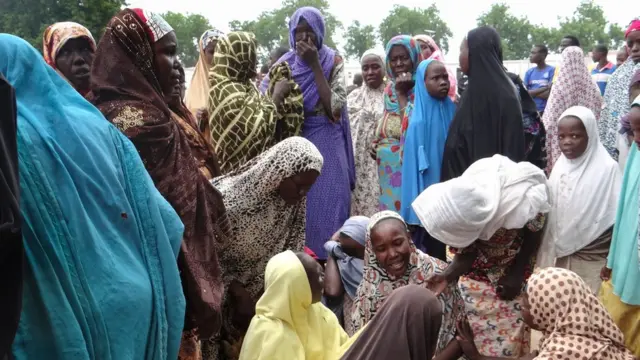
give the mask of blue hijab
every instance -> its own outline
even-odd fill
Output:
[[[164,360],[177,358],[184,318],[185,304],[176,260],[184,228],[177,215],[156,189],[132,143],[104,118],[100,112],[83,98],[43,60],[41,55],[25,41],[12,35],[0,34],[0,70],[16,91],[18,127],[18,153],[21,199],[22,227],[26,261],[21,319],[12,350],[15,359],[131,359]]]
[[[422,191],[431,185],[439,182],[444,149],[449,127],[455,112],[455,106],[449,97],[438,99],[431,96],[427,91],[425,81],[425,76],[428,66],[435,60],[425,60],[420,63],[417,70],[416,78],[414,106],[410,117],[403,149],[401,215],[409,225],[420,225],[420,221],[411,207],[412,203]]]

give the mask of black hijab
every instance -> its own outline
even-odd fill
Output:
[[[445,181],[460,176],[471,164],[480,159],[499,154],[509,157],[513,161],[519,162],[525,160],[525,153],[522,112],[519,96],[515,86],[504,69],[502,61],[501,40],[496,30],[490,27],[479,27],[469,32],[467,38],[469,50],[469,80],[467,89],[463,93],[459,108],[450,126],[444,152],[441,179]]]
[[[23,247],[21,231],[21,216],[19,206],[19,180],[18,173],[16,104],[14,90],[4,77],[0,73],[0,275],[0,335],[0,360],[9,354],[17,328],[21,310],[22,302]]]

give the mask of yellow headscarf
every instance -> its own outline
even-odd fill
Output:
[[[301,360],[336,360],[340,346],[348,340],[348,336],[341,327],[335,315],[321,303],[312,304],[312,294],[305,269],[295,253],[291,251],[286,251],[273,257],[266,266],[265,277],[265,291],[256,306],[256,314],[252,320],[244,340],[239,360],[270,360],[274,359]]]
[[[198,109],[206,108],[209,94],[209,81],[208,77],[211,64],[206,63],[205,49],[210,42],[219,38],[223,33],[216,29],[211,29],[206,31],[205,31],[198,42],[199,52],[199,56],[191,82],[187,90],[185,98],[185,103],[188,109],[195,115]]]

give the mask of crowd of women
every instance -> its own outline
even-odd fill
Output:
[[[147,10],[126,8],[113,16],[98,42],[83,25],[67,21],[49,26],[43,34],[43,55],[19,37],[0,33],[0,230],[1,306],[0,359],[356,359],[630,359],[640,357],[640,79],[640,20],[633,20],[625,34],[629,59],[612,74],[603,97],[592,81],[580,47],[566,47],[542,118],[520,77],[504,70],[500,35],[492,27],[473,28],[460,46],[460,67],[469,80],[460,92],[436,42],[427,35],[398,35],[388,41],[385,55],[367,50],[360,60],[365,85],[347,93],[342,56],[324,43],[325,23],[319,10],[304,6],[289,17],[289,51],[276,50],[264,74],[258,74],[256,36],[247,32],[205,31],[198,43],[200,57],[187,92],[175,32],[163,18]]]

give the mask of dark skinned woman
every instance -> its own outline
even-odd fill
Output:
[[[307,196],[307,221],[306,226],[307,246],[322,260],[327,259],[323,245],[342,225],[349,216],[350,210],[351,191],[355,184],[355,174],[351,136],[346,104],[347,95],[344,80],[344,61],[335,51],[324,44],[325,36],[325,26],[324,17],[318,9],[311,7],[302,7],[293,14],[289,22],[289,43],[293,50],[281,57],[278,62],[286,62],[291,68],[294,81],[299,85],[303,93],[305,118],[302,129],[302,135],[314,144],[322,154],[324,162],[320,176]]]
[[[521,229],[499,229],[488,241],[477,241],[466,247],[455,250],[456,255],[444,274],[434,277],[433,281],[443,284],[460,279],[460,287],[466,300],[467,314],[474,329],[476,342],[482,354],[498,353],[517,356],[528,352],[529,333],[523,324],[518,297],[531,270],[534,256],[540,243],[545,217],[538,216]],[[516,88],[503,67],[500,37],[494,28],[481,27],[470,31],[461,46],[460,65],[463,72],[469,76],[469,84],[463,95],[457,112],[450,126],[445,149],[441,177],[443,181],[461,176],[466,169],[478,160],[498,154],[503,155],[515,162],[525,161],[525,144],[521,106]],[[503,313],[499,308],[506,309]]]
[[[354,151],[356,176],[356,186],[352,194],[351,211],[352,216],[370,216],[378,212],[380,191],[378,171],[375,157],[371,158],[371,147],[378,121],[382,119],[384,107],[384,90],[386,86],[384,79],[384,71],[385,65],[383,57],[372,50],[367,50],[360,59],[362,73],[366,84],[358,88],[349,94],[347,99]]]
[[[52,67],[76,89],[81,95],[85,96],[90,90],[90,73],[96,47],[95,41],[90,31],[82,25],[72,22],[60,22],[49,26],[45,31],[43,37],[43,53],[45,61]]]
[[[181,109],[169,105],[181,90],[176,35],[172,28],[159,15],[140,9],[124,9],[109,22],[97,50],[92,73],[92,100],[105,116],[133,142],[157,188],[177,212],[185,226],[184,236],[178,260],[187,306],[181,355],[186,359],[197,357],[197,338],[206,339],[218,332],[221,323],[222,284],[217,249],[231,234],[221,194],[211,185],[210,179],[221,174],[215,156],[206,145],[201,135]]]

